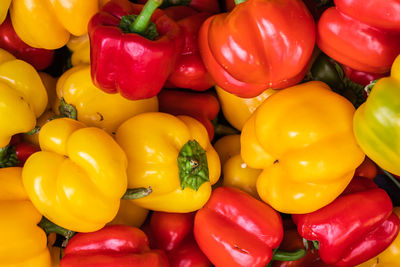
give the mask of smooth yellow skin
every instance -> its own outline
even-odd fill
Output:
[[[240,153],[240,135],[227,135],[217,140],[214,147],[218,154],[221,160],[222,172],[222,185],[227,186],[235,187],[240,189],[246,192],[256,198],[259,198],[257,191],[256,184],[258,177],[262,170],[250,168],[246,163],[243,162]]]
[[[211,192],[211,185],[215,184],[219,178],[220,174],[220,161],[217,153],[210,143],[206,129],[201,123],[191,117],[185,116],[174,116],[169,114],[158,112],[151,112],[137,115],[124,122],[118,129],[116,135],[116,140],[126,152],[128,159],[128,188],[148,187],[151,186],[152,190],[151,194],[143,198],[132,200],[137,205],[147,209],[168,212],[191,212],[199,209],[206,203],[210,196]],[[204,182],[197,191],[187,187],[182,190],[180,184],[178,170],[177,158],[180,150],[184,144],[193,139],[197,141],[206,152],[209,171],[209,178],[210,182]]]
[[[94,126],[102,129],[112,134],[122,123],[131,117],[141,113],[147,112],[158,111],[158,100],[157,96],[148,99],[138,100],[129,100],[123,97],[119,94],[108,94],[99,89],[93,84],[90,73],[90,65],[79,65],[68,70],[60,77],[57,83],[57,95],[59,99],[63,98],[69,104],[73,105],[77,110],[78,120],[89,126]],[[58,113],[59,100],[53,108],[56,113]]]
[[[45,110],[47,103],[47,95],[46,90],[37,71],[29,64],[21,60],[18,60],[9,53],[0,48],[0,137],[0,147],[6,146],[9,142],[12,136],[18,133],[28,132],[34,128],[36,123],[36,118],[40,116]]]
[[[7,15],[8,11],[11,1],[12,0],[4,0],[0,1],[0,24],[3,23]]]
[[[329,204],[343,191],[352,178],[355,170],[362,162],[365,156],[357,144],[352,129],[352,120],[355,109],[347,99],[331,91],[327,85],[321,82],[308,82],[279,91],[267,99],[263,103],[244,125],[241,135],[241,157],[250,167],[263,170],[257,181],[257,190],[261,199],[280,212],[291,214],[300,214],[312,212]]]
[[[46,89],[47,94],[48,98],[48,101],[46,109],[47,110],[51,109],[53,104],[55,101],[57,97],[56,93],[56,89],[57,79],[51,76],[51,75],[44,72],[39,72],[39,75]]]
[[[379,266],[384,267],[400,267],[400,234],[398,234],[396,238],[391,244],[390,246],[377,256],[359,265],[356,266],[358,267],[375,267]],[[400,207],[395,207],[393,210],[400,219]]]
[[[146,219],[149,212],[149,210],[141,207],[137,205],[131,200],[124,200],[122,199],[121,201],[119,210],[115,218],[108,224],[120,224],[127,225],[135,227],[139,227],[143,224]]]
[[[67,45],[68,49],[72,52],[71,58],[71,62],[72,66],[76,66],[82,64],[90,64],[90,41],[87,33],[86,35],[78,36],[72,36],[68,42]]]
[[[0,168],[0,212],[1,216],[0,225],[0,267],[25,267],[30,266],[39,267],[50,267],[51,263],[49,251],[47,248],[47,238],[45,232],[36,225],[40,222],[42,216],[29,200],[28,196],[25,191],[22,182],[21,174],[22,170],[20,167]]]
[[[52,120],[44,125],[39,132],[39,141],[42,151],[35,153],[29,157],[23,168],[23,182],[30,199],[38,210],[51,221],[62,227],[73,231],[84,232],[89,232],[98,230],[113,219],[118,212],[120,200],[127,188],[127,180],[126,173],[127,161],[125,153],[109,134],[98,128],[92,127],[86,127],[83,123],[66,118]]]
[[[41,127],[46,123],[50,121],[56,114],[51,110],[47,110],[37,119],[36,126]],[[39,132],[36,132],[32,134],[23,134],[22,136],[24,140],[33,144],[39,147]]]
[[[68,41],[71,35],[80,36],[86,34],[89,20],[99,9],[99,0],[87,0],[83,1],[79,0],[13,0],[10,9],[10,14],[13,26],[19,37],[26,43],[31,46],[36,48],[53,49],[58,49],[65,45]]]
[[[268,89],[256,97],[250,98],[241,98],[224,90],[217,86],[214,86],[216,90],[223,114],[227,121],[235,128],[240,131],[242,130],[243,126],[248,119],[251,115],[258,107],[263,101],[278,90]]]

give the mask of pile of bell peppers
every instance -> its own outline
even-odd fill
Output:
[[[400,267],[400,0],[29,0],[2,0],[0,6],[0,266],[80,267],[147,266],[196,267],[319,266]]]

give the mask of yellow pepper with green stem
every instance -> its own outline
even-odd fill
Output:
[[[42,216],[30,201],[22,183],[21,171],[20,167],[0,168],[0,212],[1,216],[0,225],[1,232],[0,237],[0,266],[5,267],[23,267],[30,266],[51,267],[51,260],[49,251],[47,247],[47,238],[45,232],[37,225],[41,220]]]
[[[309,213],[324,207],[338,197],[350,182],[356,169],[364,159],[365,155],[357,144],[352,129],[352,121],[355,108],[348,100],[330,90],[329,86],[321,82],[314,81],[301,84],[281,90],[268,98],[263,102],[244,125],[241,135],[241,155],[244,162],[252,168],[263,169],[257,180],[257,191],[261,199],[280,212],[291,214]]]
[[[207,131],[200,122],[188,116],[174,116],[166,113],[156,112],[138,114],[124,122],[118,129],[116,133],[116,140],[125,151],[128,158],[128,188],[151,187],[153,192],[144,198],[132,200],[137,205],[150,210],[185,213],[200,209],[207,201],[211,195],[212,185],[216,183],[220,175],[220,161],[217,153],[210,143]]]
[[[30,156],[24,165],[22,174],[24,186],[34,206],[49,220],[62,227],[73,231],[86,232],[98,230],[113,219],[118,211],[121,198],[127,189],[127,178],[126,174],[127,160],[124,152],[111,136],[101,129],[93,127],[87,127],[81,122],[67,118],[53,119],[44,125],[39,132],[39,143],[42,151],[37,152]]]
[[[157,95],[151,98],[140,100],[129,100],[123,97],[119,94],[108,94],[98,88],[93,84],[90,73],[90,65],[82,64],[74,67],[63,73],[57,82],[57,95],[58,99],[53,106],[53,111],[58,112],[61,99],[67,104],[72,106],[76,111],[78,120],[84,123],[88,126],[94,126],[102,129],[110,133],[115,132],[122,122],[135,115],[146,112],[158,111],[158,100]]]
[[[5,50],[0,49],[0,138],[0,148],[5,147],[10,141],[12,136],[18,133],[30,132],[36,126],[36,118],[40,116],[45,110],[48,100],[46,90],[37,71],[29,64],[21,60],[18,60]]]

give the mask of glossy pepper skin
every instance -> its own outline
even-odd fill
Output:
[[[54,56],[54,50],[50,50],[30,47],[30,46],[24,43],[16,33],[12,25],[9,15],[4,22],[0,26],[0,48],[7,50],[19,59],[23,60],[29,63],[38,70],[42,70],[48,67],[52,63]]]
[[[158,101],[157,96],[148,99],[138,100],[130,100],[123,97],[119,94],[108,94],[100,90],[93,84],[90,73],[90,65],[86,64],[82,64],[68,70],[62,74],[57,83],[57,93],[58,101],[56,101],[53,110],[57,113],[60,103],[60,99],[64,99],[66,103],[72,105],[77,110],[77,119],[88,126],[92,126],[100,128],[109,133],[115,133],[116,129],[126,120],[135,115],[146,112],[154,112],[158,111]]]
[[[10,14],[13,26],[18,36],[27,44],[31,47],[49,49],[58,49],[65,45],[68,41],[71,35],[80,36],[87,33],[87,27],[89,19],[99,10],[99,0],[76,1],[74,0],[57,0],[53,1],[45,0],[13,0],[10,9]]]
[[[239,97],[226,91],[218,86],[215,86],[215,90],[216,90],[223,114],[227,121],[235,128],[240,131],[242,130],[243,126],[247,120],[263,101],[278,90],[268,89],[257,96],[250,98],[245,98]]]
[[[390,198],[383,189],[373,189],[345,195],[338,198],[330,204],[312,213],[292,215],[301,236],[309,240],[317,240],[319,243],[319,253],[322,259],[325,263],[332,264],[336,266],[354,266],[374,257],[387,248],[398,235],[400,219],[392,212],[393,206]]]
[[[121,199],[120,206],[117,214],[115,217],[109,224],[120,224],[127,225],[135,227],[140,227],[145,221],[148,215],[149,211],[149,210],[138,206],[130,200]]]
[[[328,8],[322,15],[317,24],[317,44],[320,49],[330,57],[339,62],[356,70],[375,73],[384,73],[388,72],[396,56],[400,53],[400,49],[398,45],[400,41],[400,16],[398,15],[400,8],[399,2],[395,0],[384,1],[374,0],[335,0],[335,7]]]
[[[53,120],[43,125],[39,133],[39,142],[42,151],[36,153],[29,157],[23,168],[23,183],[29,196],[35,207],[51,221],[62,227],[73,231],[86,232],[98,230],[113,219],[117,213],[120,203],[120,198],[124,195],[127,185],[126,169],[127,165],[127,160],[124,152],[111,136],[101,129],[93,127],[86,127],[83,123],[67,118]]]
[[[38,73],[31,65],[21,60],[17,60],[13,55],[0,48],[0,130],[0,147],[5,147],[10,141],[12,136],[16,134],[31,131],[35,126],[36,122],[36,118],[40,116],[45,110],[47,103],[47,93]]]
[[[0,24],[6,19],[9,7],[11,3],[11,0],[5,0],[0,3]]]
[[[223,89],[240,97],[254,97],[260,94],[268,88],[279,89],[293,85],[301,81],[306,73],[315,43],[315,25],[314,20],[302,1],[296,0],[273,1],[259,0],[248,0],[243,3],[239,4],[229,13],[223,13],[210,17],[203,23],[199,33],[199,44],[200,52],[206,67],[217,85]]]
[[[70,239],[66,247],[64,256],[60,263],[60,267],[115,267],[141,266],[156,267],[165,267],[169,266],[167,258],[164,252],[159,250],[151,250],[149,247],[149,242],[145,233],[138,228],[124,225],[106,226],[98,231],[87,233],[79,233]]]
[[[400,256],[400,234],[398,234],[396,238],[390,245],[390,246],[377,256],[359,265],[356,266],[358,267],[370,267],[389,266],[396,267],[400,266],[399,258]],[[396,207],[392,210],[400,219],[400,207]]]
[[[206,203],[211,194],[211,186],[216,183],[220,175],[220,164],[218,155],[210,143],[206,129],[198,120],[188,116],[174,116],[166,113],[156,112],[138,114],[124,122],[118,129],[115,137],[119,145],[124,149],[128,158],[128,188],[151,187],[153,192],[144,198],[132,200],[136,205],[156,211],[185,213],[197,210]]]
[[[100,12],[93,16],[89,23],[88,28],[91,50],[91,72],[93,81],[96,86],[108,93],[119,93],[124,97],[133,100],[148,98],[152,97],[158,94],[174,67],[177,59],[183,47],[184,37],[180,28],[176,23],[159,9],[153,13],[151,21],[155,23],[159,36],[153,41],[135,33],[124,33],[118,26],[121,20],[122,16],[133,14],[139,14],[142,9],[143,5],[136,4],[132,3],[127,0],[112,0],[103,6]]]
[[[391,76],[379,79],[372,89],[365,103],[360,106],[355,113],[354,118],[354,133],[358,143],[367,156],[382,168],[396,175],[400,175],[400,167],[398,163],[400,159],[400,153],[397,148],[397,140],[396,136],[400,133],[400,128],[396,121],[399,119],[400,106],[397,100],[400,96],[400,57],[397,57],[391,69]]]
[[[185,213],[171,213],[155,211],[151,216],[148,229],[150,237],[150,246],[153,248],[161,249],[165,251],[168,257],[169,261],[171,267],[183,267],[187,266],[206,267],[210,267],[211,263],[197,245],[193,235],[193,228],[195,212]]]
[[[291,214],[309,213],[325,206],[334,200],[346,187],[351,180],[355,170],[362,162],[365,156],[357,144],[353,132],[353,116],[355,109],[347,99],[335,93],[324,83],[317,81],[297,85],[275,93],[264,101],[247,121],[241,132],[241,155],[244,162],[250,167],[263,170],[257,181],[257,190],[261,199],[280,212]]]
[[[262,170],[252,168],[248,166],[243,161],[240,154],[240,137],[239,133],[234,135],[226,135],[219,139],[215,142],[214,146],[219,156],[221,161],[222,177],[221,176],[223,186],[229,186],[238,188],[256,198],[259,198],[257,191],[256,185],[258,177]]]
[[[71,57],[71,64],[72,66],[76,66],[82,64],[90,64],[90,42],[88,34],[84,34],[86,35],[78,36],[73,36],[71,37],[66,45],[72,54]]]
[[[190,89],[196,91],[204,91],[210,88],[215,84],[207,70],[200,55],[198,44],[198,33],[201,25],[212,13],[198,12],[191,8],[186,6],[173,6],[168,8],[164,9],[165,13],[174,20],[175,20],[182,30],[185,38],[184,46],[175,66],[174,70],[168,78],[166,85],[167,88],[175,88],[173,87]]]
[[[21,174],[22,169],[20,167],[0,168],[0,211],[2,218],[0,222],[1,232],[0,239],[1,243],[0,248],[0,265],[3,266],[15,267],[36,266],[51,267],[51,261],[49,252],[47,248],[47,238],[45,232],[36,225],[40,222],[42,216],[35,207],[31,203],[22,183]]]
[[[158,94],[159,104],[159,108],[161,112],[169,113],[173,115],[186,115],[191,116],[201,122],[207,130],[210,141],[214,136],[214,126],[212,122],[217,116],[219,112],[220,108],[219,102],[214,93],[204,92],[200,93],[180,90],[172,90],[164,89]]]
[[[214,190],[209,200],[204,207],[197,211],[194,224],[194,232],[195,238],[200,248],[215,266],[250,266],[254,267],[261,266],[265,266],[272,260],[272,249],[277,248],[282,240],[283,234],[282,221],[279,213],[266,204],[254,198],[238,189],[230,187],[219,187]]]

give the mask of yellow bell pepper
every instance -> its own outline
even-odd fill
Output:
[[[266,90],[258,96],[251,98],[242,98],[228,92],[224,90],[217,86],[215,86],[216,91],[220,102],[222,111],[224,116],[229,123],[235,128],[240,131],[242,130],[243,126],[247,120],[263,101],[277,91],[270,88]]]
[[[329,86],[321,82],[314,81],[305,83],[281,90],[265,100],[252,115],[244,126],[241,135],[241,152],[242,158],[250,167],[263,170],[257,181],[257,190],[261,199],[280,212],[292,214],[299,214],[312,212],[327,205],[340,195],[352,178],[356,168],[361,164],[365,156],[357,144],[352,129],[352,121],[355,108],[348,100],[330,90]]]
[[[1,216],[0,225],[1,232],[0,239],[0,266],[5,267],[23,267],[30,266],[51,267],[51,261],[49,251],[47,248],[47,238],[45,232],[37,225],[40,221],[42,216],[29,200],[28,196],[25,191],[22,183],[21,174],[22,170],[20,167],[0,168],[0,212]]]
[[[159,112],[151,112],[137,115],[124,122],[118,129],[116,133],[116,140],[126,152],[128,159],[128,188],[151,187],[153,192],[144,198],[133,200],[134,203],[146,209],[169,212],[190,212],[200,209],[210,197],[212,184],[216,184],[220,174],[220,161],[217,153],[210,143],[206,129],[201,123],[189,116],[175,116]]]
[[[39,72],[39,75],[43,83],[47,93],[48,99],[47,105],[46,109],[48,110],[52,108],[52,106],[55,101],[57,97],[56,93],[56,89],[57,79],[53,77],[47,73],[43,72]]]
[[[90,65],[85,64],[74,67],[65,72],[59,79],[57,83],[57,93],[58,99],[63,98],[66,103],[71,105],[77,110],[77,119],[89,126],[94,126],[102,129],[110,133],[115,132],[122,122],[135,115],[146,112],[158,111],[158,100],[157,96],[148,99],[138,100],[129,100],[123,97],[119,94],[108,94],[99,89],[93,84],[90,73]],[[53,109],[57,114],[60,101],[56,101]]]
[[[27,44],[35,48],[54,49],[60,48],[67,43],[71,35],[80,36],[87,33],[87,26],[90,19],[99,9],[99,0],[86,0],[82,1],[70,0],[13,0],[10,7],[10,14],[13,26],[19,37]]]
[[[87,127],[82,123],[68,118],[53,119],[44,125],[39,132],[39,143],[42,151],[35,153],[29,157],[24,166],[22,175],[25,188],[33,204],[49,220],[62,227],[73,231],[86,232],[98,230],[113,219],[119,210],[120,199],[125,193],[127,186],[127,178],[126,174],[127,160],[124,152],[111,136],[99,128]]]
[[[90,64],[90,41],[87,33],[86,35],[78,36],[72,36],[68,42],[67,45],[68,49],[72,52],[71,58],[71,62],[72,66],[76,66],[82,64]]]
[[[256,182],[261,171],[262,170],[250,168],[246,163],[243,162],[240,153],[240,135],[227,135],[217,140],[214,146],[221,160],[222,174],[222,186],[229,186],[238,188],[246,192],[256,198],[259,198],[256,187]]]
[[[6,146],[9,142],[12,136],[16,134],[30,131],[36,126],[36,118],[40,116],[45,110],[47,103],[47,95],[46,90],[37,71],[29,64],[21,60],[17,60],[14,56],[0,48],[0,137],[0,148]]]
[[[378,266],[387,267],[400,267],[400,234],[398,234],[396,238],[388,248],[387,248],[381,253],[377,256],[359,265],[356,266],[358,267],[380,267]],[[400,219],[400,207],[396,207],[392,210]]]
[[[137,205],[131,200],[126,200],[122,199],[121,201],[119,210],[116,216],[109,224],[120,224],[127,225],[135,227],[139,227],[143,224],[146,219],[149,212],[149,210],[141,207]]]
[[[0,23],[1,25],[4,21],[7,15],[8,11],[11,1],[12,0],[3,0],[1,1],[0,2]]]

